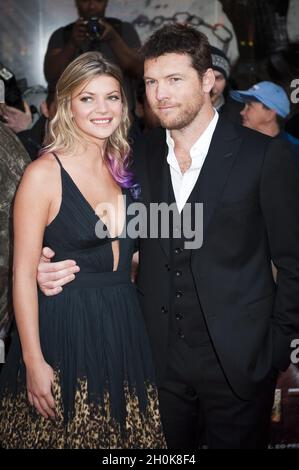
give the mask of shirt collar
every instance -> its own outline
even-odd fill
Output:
[[[214,107],[214,115],[212,119],[207,127],[194,144],[190,150],[190,155],[192,160],[191,169],[201,168],[202,164],[202,158],[207,155],[212,138],[214,132],[219,118],[219,114]],[[167,128],[166,133],[166,141],[168,148],[168,155],[167,160],[169,165],[180,172],[179,166],[177,160],[175,156],[174,147],[174,141],[171,136],[170,132]]]

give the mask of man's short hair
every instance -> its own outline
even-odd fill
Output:
[[[191,59],[193,68],[197,71],[201,78],[208,68],[212,68],[211,48],[207,38],[204,34],[190,26],[179,24],[168,24],[153,33],[140,50],[143,60],[155,59],[166,54],[172,53],[189,55]]]

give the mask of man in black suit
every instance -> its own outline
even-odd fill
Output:
[[[283,143],[228,121],[214,110],[209,97],[214,82],[209,44],[205,36],[196,30],[180,25],[168,25],[156,32],[143,47],[145,83],[148,101],[164,128],[151,131],[135,148],[134,168],[141,187],[141,199],[148,209],[152,203],[176,203],[178,219],[183,221],[185,208],[191,205],[191,225],[197,227],[196,204],[203,203],[203,244],[199,249],[186,248],[186,237],[179,224],[171,226],[169,238],[141,238],[138,289],[156,364],[163,424],[169,448],[197,449],[203,435],[209,448],[266,448],[274,392],[278,371],[286,369],[290,362],[291,340],[299,334],[299,221],[298,217],[299,177],[292,158]],[[68,267],[71,262],[58,263],[55,274],[47,273],[49,263],[41,263],[39,282],[45,293],[55,293],[72,277],[76,267]],[[272,277],[271,259],[278,269],[277,286]]]

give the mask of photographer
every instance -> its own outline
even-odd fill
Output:
[[[49,91],[52,92],[55,88],[56,83],[61,74],[68,64],[76,57],[90,50],[97,50],[103,54],[107,59],[117,64],[123,70],[125,81],[125,86],[131,109],[134,105],[134,85],[132,79],[137,78],[142,76],[142,64],[137,54],[137,50],[140,46],[140,41],[137,33],[131,24],[114,18],[105,18],[105,11],[109,0],[75,0],[79,18],[75,23],[72,23],[55,31],[50,38],[44,64],[44,73],[49,86]]]
[[[22,93],[20,89],[15,76],[12,71],[7,68],[1,61],[0,64],[0,116],[0,121],[16,133],[24,130],[31,126],[32,122],[32,114],[29,106],[27,102],[23,100]]]

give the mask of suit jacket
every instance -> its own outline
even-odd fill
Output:
[[[198,202],[203,202],[203,246],[191,252],[191,267],[198,296],[216,352],[226,376],[236,393],[247,400],[278,370],[285,370],[290,362],[290,341],[299,334],[299,173],[292,156],[284,143],[238,125],[220,117],[213,136],[208,154],[196,184]],[[170,242],[166,239],[142,238],[140,242],[140,261],[137,288],[151,343],[156,367],[158,384],[162,384],[166,365],[169,325],[169,315],[164,314],[169,310],[171,291],[169,272]],[[152,202],[160,203],[168,200],[168,179],[167,148],[164,129],[155,129],[142,138],[134,147],[134,171],[141,188],[141,200],[147,207]],[[277,285],[273,280],[271,259],[277,268]]]

